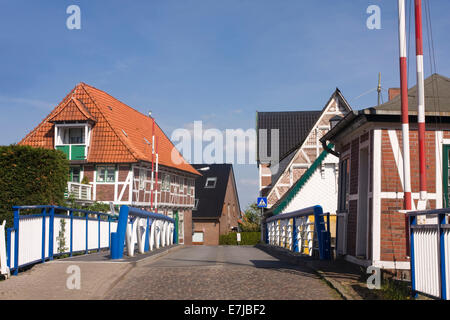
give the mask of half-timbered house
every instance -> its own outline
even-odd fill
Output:
[[[397,276],[408,276],[410,264],[407,222],[404,211],[402,142],[401,107],[401,100],[398,89],[390,89],[390,101],[379,106],[352,112],[345,117],[321,139],[323,143],[333,143],[338,156],[340,169],[337,232],[337,252],[351,262],[367,266],[371,265],[395,272]],[[436,73],[425,80],[426,140],[425,148],[427,197],[426,201],[420,201],[417,111],[417,86],[408,90],[409,117],[410,129],[409,133],[411,161],[412,210],[449,207],[450,137],[450,79]]]
[[[77,199],[84,202],[95,201],[109,203],[116,205],[129,205],[165,214],[178,219],[177,229],[180,243],[192,243],[192,212],[195,196],[195,178],[200,175],[181,155],[151,116],[145,115],[123,103],[105,92],[84,83],[79,83],[43,121],[22,140],[19,144],[45,148],[55,148],[65,153],[70,162],[70,180],[67,191]]]

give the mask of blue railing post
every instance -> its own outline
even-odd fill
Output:
[[[111,246],[111,216],[108,216],[108,247],[110,250]]]
[[[294,252],[298,252],[298,243],[297,234],[296,219],[297,218],[293,217],[293,230],[292,234],[293,240],[293,250]]]
[[[8,228],[7,231],[7,265],[10,270],[11,268],[11,236],[12,228]]]
[[[52,260],[53,260],[54,250],[54,218],[55,208],[53,207],[51,207],[49,211],[49,259]]]
[[[111,259],[119,259],[123,258],[124,245],[125,239],[126,230],[128,222],[129,207],[124,205],[120,209],[118,223],[117,228],[117,232],[113,233],[112,241],[111,246]]]
[[[45,254],[46,242],[46,208],[44,208],[41,210],[42,216],[42,248],[41,257],[42,263],[44,263],[46,258]]]
[[[85,215],[86,227],[86,240],[85,238],[86,244],[85,249],[85,253],[88,254],[88,229],[89,219],[89,215],[86,211]]]
[[[73,255],[73,210],[70,210],[70,257],[74,256]]]
[[[97,214],[98,218],[98,252],[100,252],[101,244],[101,238],[100,234],[101,226],[101,215],[99,214]]]
[[[145,239],[144,252],[145,252],[149,251],[149,241],[150,225],[150,218],[147,217],[146,226]]]
[[[410,217],[410,227],[409,225],[410,233],[410,251],[411,251],[410,255],[410,259],[411,279],[412,291],[413,295],[416,295],[415,275],[415,271],[414,242],[414,233],[412,227],[413,226],[417,224],[417,219],[415,215],[411,216]]]
[[[20,209],[14,209],[14,221],[13,223],[15,232],[14,243],[15,241],[14,252],[14,269],[15,267],[14,275],[18,275],[19,257],[19,217]]]
[[[440,260],[441,292],[441,299],[445,300],[447,299],[446,278],[446,271],[445,258],[446,254],[445,249],[445,229],[444,229],[440,227],[446,223],[446,215],[444,214],[439,214],[438,217],[439,221],[438,222],[440,235],[439,233],[440,243]]]

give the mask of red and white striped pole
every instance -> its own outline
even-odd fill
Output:
[[[155,145],[156,153],[156,168],[155,177],[156,175],[155,184],[155,211],[158,212],[158,174],[159,161],[158,144],[158,137],[156,137],[156,147]]]
[[[398,0],[399,20],[399,40],[400,62],[401,101],[402,132],[403,163],[403,168],[404,178],[403,182],[404,196],[404,210],[412,210],[411,184],[410,163],[410,154],[409,131],[408,95],[407,70],[406,22],[405,13],[405,0]]]
[[[419,143],[419,161],[420,183],[420,200],[427,200],[426,166],[425,168],[425,103],[424,80],[423,44],[422,29],[422,0],[415,0],[415,22],[416,44],[416,57],[417,69],[417,87],[418,95],[417,93],[418,107],[418,121]]]
[[[155,145],[155,137],[154,133],[155,125],[155,121],[153,117],[152,119],[152,156],[151,175],[151,185],[150,198],[151,210],[153,210],[153,197],[154,179],[154,163]]]

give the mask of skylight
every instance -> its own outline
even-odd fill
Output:
[[[122,129],[123,134],[127,137],[128,137],[127,133]]]
[[[205,188],[215,188],[217,180],[217,177],[211,177],[207,178],[206,185],[205,183]]]

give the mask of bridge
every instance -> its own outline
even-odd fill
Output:
[[[185,246],[176,243],[176,229],[172,219],[161,215],[123,206],[118,217],[75,209],[50,206],[14,207],[14,228],[8,229],[8,266],[15,276],[0,282],[0,299],[65,299],[69,300],[84,299],[184,299],[222,300],[237,299],[241,300],[278,299],[340,299],[339,295],[324,282],[309,268],[287,263],[254,246]],[[22,211],[33,211],[33,214],[21,215]],[[60,232],[66,222],[65,232]]]

